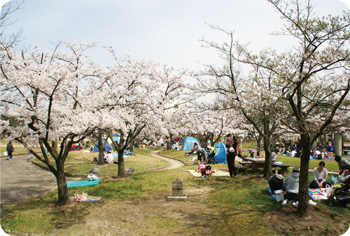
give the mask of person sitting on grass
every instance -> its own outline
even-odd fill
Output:
[[[292,174],[290,174],[287,178],[285,183],[285,187],[286,191],[284,196],[284,200],[281,205],[285,205],[289,202],[287,201],[296,201],[298,200],[299,184],[299,168],[295,167],[296,168],[293,168]]]
[[[310,184],[309,187],[312,188],[324,188],[328,185],[331,186],[331,184],[327,181],[328,173],[327,169],[323,167],[325,167],[325,163],[324,161],[320,161],[319,164],[319,166],[314,168],[313,175],[313,180]]]
[[[111,152],[112,151],[108,151],[108,152],[104,157],[104,162],[107,164],[112,164],[114,162],[114,158]]]
[[[294,166],[292,174],[288,176],[287,180],[286,178],[286,183],[285,187],[287,191],[284,197],[285,199],[282,203],[282,205],[286,205],[288,202],[289,201],[294,201],[292,205],[294,206],[292,207],[298,207],[298,202],[299,182],[299,168],[295,167]],[[308,203],[310,204],[308,205],[316,205],[316,203],[310,199],[309,199]]]
[[[340,175],[339,176],[339,182],[341,183],[345,183],[345,182],[349,177],[350,179],[350,165],[348,165],[344,167],[343,170],[342,174]]]
[[[197,172],[200,173],[201,173],[202,178],[204,178],[206,174],[206,167],[207,165],[205,160],[205,156],[201,153],[199,153],[198,158],[198,165]]]
[[[283,175],[279,174],[276,174],[274,175],[270,178],[268,180],[269,185],[272,192],[273,194],[274,192],[274,191],[278,190],[282,190],[285,186],[285,180]]]
[[[191,151],[185,154],[187,156],[194,154],[195,154],[199,147],[197,143],[195,142],[193,146]]]
[[[349,166],[350,164],[346,159],[343,159],[339,156],[335,156],[335,160],[338,164],[339,170],[339,175],[341,175],[345,166]]]

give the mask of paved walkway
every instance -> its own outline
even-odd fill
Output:
[[[44,170],[34,165],[26,160],[27,156],[16,156],[10,162],[4,157],[0,157],[1,175],[1,203],[3,207],[28,199],[39,196],[48,192],[50,192],[57,188],[56,179],[52,173]],[[180,167],[184,165],[183,163],[177,160],[165,157],[158,154],[159,151],[155,151],[150,154],[169,162],[169,166],[150,171],[155,171],[172,169]],[[73,179],[67,177],[67,181]]]
[[[18,202],[38,196],[51,191],[57,188],[56,179],[51,172],[45,171],[34,165],[26,160],[27,156],[16,156],[10,162],[4,157],[0,157],[1,175],[1,203],[3,207],[10,204],[14,204]]]

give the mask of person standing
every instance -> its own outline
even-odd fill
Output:
[[[228,148],[233,145],[233,139],[230,133],[228,134],[227,134],[225,142],[226,148]]]
[[[235,165],[235,158],[236,154],[235,149],[231,146],[227,148],[227,153],[226,151],[227,156],[227,160],[228,168],[230,175],[230,177],[235,177],[237,175]]]
[[[8,160],[11,160],[13,158],[12,154],[14,150],[14,148],[12,142],[13,141],[9,141],[9,143],[8,143],[6,148],[8,156]]]

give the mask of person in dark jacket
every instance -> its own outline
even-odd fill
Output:
[[[228,168],[230,175],[230,177],[235,177],[237,174],[235,166],[235,159],[236,153],[235,149],[231,146],[230,145],[227,149],[227,153],[226,151],[227,156],[227,160]]]
[[[270,178],[268,180],[269,185],[272,192],[276,191],[277,190],[282,190],[284,188],[285,182],[284,176],[280,174],[275,174],[277,175],[274,175]]]
[[[8,143],[6,148],[8,156],[8,160],[11,160],[13,157],[12,152],[13,154],[14,148],[12,142],[13,141],[9,141],[9,143]]]

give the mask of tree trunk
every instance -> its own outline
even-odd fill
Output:
[[[130,151],[133,152],[133,150],[135,142],[133,139],[130,146]]]
[[[60,164],[58,160],[56,163],[57,167],[56,179],[58,188],[58,200],[57,204],[60,205],[64,205],[70,202],[69,196],[68,193],[68,189],[64,172],[64,164]]]
[[[120,177],[124,177],[125,175],[125,171],[124,156],[124,149],[120,150],[118,150],[118,176]]]
[[[257,147],[257,155],[255,156],[260,156],[261,142],[261,137],[259,134],[257,137],[256,135]]]
[[[98,141],[99,154],[98,163],[100,165],[104,165],[104,143],[102,137],[102,132],[99,132]]]
[[[264,174],[264,178],[269,178],[272,174],[271,154],[270,143],[271,141],[269,136],[268,135],[264,135],[264,143],[265,159]]]
[[[298,197],[299,202],[297,211],[299,215],[303,217],[308,215],[308,208],[309,192],[308,187],[309,161],[311,144],[310,141],[310,136],[307,134],[301,134],[301,139],[302,153],[300,161],[300,168],[299,189],[299,199]]]
[[[54,141],[52,141],[52,149],[56,150],[57,153],[58,147],[58,140],[57,139]]]

